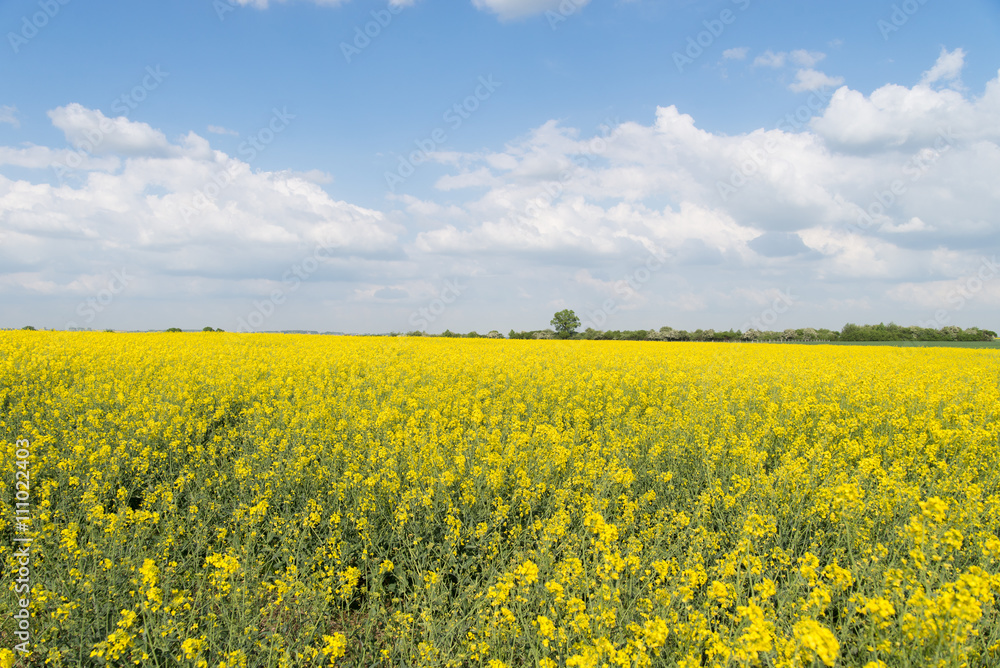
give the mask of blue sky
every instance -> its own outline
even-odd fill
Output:
[[[731,2],[537,0],[407,1],[207,0],[158,3],[17,0],[0,5],[0,77],[0,326],[123,328],[315,329],[353,332],[544,328],[555,309],[572,308],[595,328],[742,328],[759,321],[773,329],[882,321],[1000,328],[999,250],[1000,2]]]

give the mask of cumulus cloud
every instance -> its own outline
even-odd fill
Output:
[[[98,111],[71,104],[49,112],[54,125],[62,129],[71,145],[90,141],[90,151],[41,147],[18,148],[0,147],[0,163],[40,169],[67,168],[67,152],[84,158],[63,185],[50,185],[45,177],[35,180],[0,178],[0,266],[5,266],[4,291],[72,295],[100,267],[142,266],[167,293],[187,289],[200,291],[208,280],[259,281],[260,290],[319,246],[338,262],[397,254],[397,228],[380,212],[333,199],[317,184],[330,178],[321,172],[298,173],[252,170],[246,162],[210,148],[206,140],[192,133],[173,143],[146,124],[122,118],[108,119]],[[169,276],[186,276],[183,282]]]
[[[549,121],[499,152],[449,156],[455,171],[437,183],[452,195],[468,190],[469,198],[448,221],[418,234],[414,251],[440,256],[518,259],[575,257],[574,282],[582,292],[614,284],[615,274],[578,267],[641,266],[642,257],[658,257],[671,268],[662,270],[658,290],[677,289],[673,302],[709,309],[729,303],[719,271],[735,273],[751,283],[782,280],[826,286],[814,299],[839,311],[859,301],[848,286],[865,277],[890,302],[894,284],[925,281],[928,266],[948,275],[990,249],[999,250],[1000,223],[991,212],[1000,207],[1000,196],[985,175],[1000,173],[998,76],[979,97],[963,97],[958,91],[888,85],[866,96],[843,85],[807,126],[757,130],[732,137],[701,129],[693,117],[672,106],[659,108],[652,124],[624,123],[611,133],[586,133]],[[818,72],[801,76],[802,90],[841,82]],[[935,127],[936,115],[963,123],[952,134]],[[677,282],[680,275],[705,277],[704,287]],[[933,259],[945,247],[954,255],[948,265]],[[648,306],[665,308],[669,299],[650,297]]]
[[[723,51],[723,58],[731,60],[744,60],[748,54],[749,48],[747,47],[739,47],[737,48],[731,48]]]
[[[465,327],[504,327],[506,322],[482,321],[502,304],[581,304],[578,314],[592,318],[609,298],[624,315],[612,327],[666,324],[664,313],[689,313],[692,326],[737,327],[761,310],[754,297],[792,288],[799,303],[796,321],[838,326],[865,307],[898,321],[933,317],[920,309],[946,308],[947,287],[1000,251],[1000,195],[991,176],[1000,172],[1000,74],[974,95],[950,88],[887,85],[866,94],[844,85],[810,111],[814,119],[733,134],[711,132],[674,105],[658,107],[654,118],[587,130],[548,121],[503,145],[476,152],[440,152],[431,156],[446,172],[423,197],[397,193],[381,211],[332,198],[320,185],[331,177],[317,172],[264,171],[214,148],[198,134],[169,139],[149,125],[69,104],[49,114],[69,146],[0,146],[0,163],[42,171],[58,163],[96,128],[112,128],[63,186],[44,176],[0,177],[0,289],[6,296],[75,294],[98,281],[104,268],[128,263],[148,267],[150,292],[262,295],[280,286],[283,274],[321,242],[333,250],[334,259],[316,271],[315,311],[364,304],[401,309],[403,321],[389,328],[401,331],[416,299],[442,289],[432,276],[474,277],[485,310]],[[973,318],[976,301],[970,299],[961,315]],[[436,331],[461,325],[445,320],[435,323]],[[982,304],[994,293],[983,289]]]
[[[910,88],[892,84],[881,87],[867,96],[846,87],[837,90],[824,114],[812,121],[812,128],[829,142],[856,150],[868,150],[888,145],[893,147],[929,145],[942,138],[950,144],[953,140],[948,136],[957,135],[968,141],[979,140],[994,143],[1000,139],[1000,78],[987,82],[984,93],[977,98],[968,97],[953,89],[934,90],[922,84]],[[984,145],[983,150],[992,150]]]
[[[47,112],[54,126],[63,132],[67,141],[75,148],[96,154],[119,154],[131,156],[153,156],[164,157],[171,153],[178,155],[181,149],[170,144],[164,134],[144,123],[129,121],[126,117],[108,118],[101,111],[86,108],[79,104],[75,103],[62,107]]]

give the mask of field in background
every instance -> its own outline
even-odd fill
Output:
[[[250,666],[348,665],[467,666],[990,666],[1000,661],[1000,355],[989,350],[461,339],[316,337],[281,335],[6,332],[0,334],[1,558],[8,574],[19,568],[13,553],[15,439],[30,439],[32,647],[37,665]],[[0,641],[12,648],[17,600],[9,577],[0,598]]]
[[[1000,350],[1000,340],[988,341],[961,342],[955,341],[862,341],[858,342],[842,341],[816,341],[812,342],[790,341],[783,342],[771,341],[760,343],[770,343],[800,345],[823,345],[846,346],[882,346],[905,347],[932,347],[955,348],[976,348]]]

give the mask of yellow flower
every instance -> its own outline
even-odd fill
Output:
[[[516,571],[516,575],[521,582],[526,586],[532,584],[537,581],[538,577],[539,569],[537,565],[531,561],[526,561],[518,567]]]
[[[201,653],[204,642],[204,638],[189,638],[181,643],[181,649],[186,659],[193,659]]]
[[[550,640],[553,639],[555,631],[555,624],[546,616],[540,615],[536,617],[536,624],[538,628],[538,633],[543,639],[543,645],[548,648]]]
[[[895,615],[895,609],[891,602],[884,598],[880,597],[873,597],[859,610],[863,613],[871,614],[884,620],[889,618]]]
[[[839,644],[831,631],[814,620],[806,619],[796,623],[793,628],[793,633],[800,646],[807,650],[821,660],[826,666],[833,666],[839,654]]]
[[[323,635],[322,638],[324,645],[320,651],[330,659],[330,664],[334,665],[336,659],[344,656],[346,652],[347,640],[344,634],[340,633],[335,633],[332,635]]]
[[[643,636],[647,645],[652,648],[657,648],[662,647],[665,643],[669,634],[669,627],[666,621],[656,616],[654,619],[647,620],[643,628]]]

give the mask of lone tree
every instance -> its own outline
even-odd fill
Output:
[[[574,334],[576,329],[581,325],[581,321],[572,310],[565,309],[556,313],[550,323],[555,329],[558,335],[562,338],[568,338]]]

